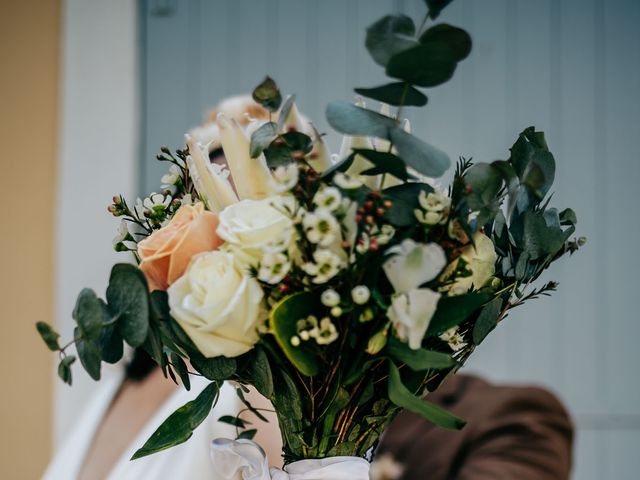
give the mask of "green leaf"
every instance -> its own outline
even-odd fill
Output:
[[[172,447],[185,442],[192,436],[193,432],[205,419],[208,415],[217,399],[219,392],[219,388],[217,383],[213,382],[206,387],[197,397],[196,399],[185,404],[167,418],[140,449],[136,451],[131,460],[137,459]]]
[[[425,142],[397,127],[393,127],[390,131],[390,135],[389,139],[394,145],[400,157],[404,160],[406,164],[424,175],[434,178],[442,176],[449,168],[451,163],[447,154]]]
[[[73,318],[76,322],[83,338],[88,341],[92,341],[97,339],[104,322],[104,311],[100,300],[96,295],[94,291],[88,288],[84,288],[79,294],[72,314]]]
[[[68,355],[62,358],[58,366],[58,375],[61,380],[69,385],[72,385],[72,376],[71,365],[76,361],[76,357],[72,355]]]
[[[432,19],[436,19],[440,14],[443,9],[454,0],[424,0],[428,8],[428,16]]]
[[[386,66],[389,60],[394,54],[418,44],[414,38],[415,30],[415,26],[412,19],[404,15],[387,15],[374,23],[367,28],[366,33],[365,45],[375,62],[382,66]]]
[[[472,45],[472,40],[468,33],[462,29],[445,23],[434,26],[425,31],[421,36],[419,40],[421,44],[427,44],[431,42],[442,42],[448,45],[454,53],[456,62],[458,62],[466,58],[471,51]]]
[[[190,357],[191,363],[195,369],[209,380],[223,381],[229,379],[236,371],[237,364],[235,359],[221,356],[210,358],[206,358],[201,355],[194,354],[192,353]]]
[[[415,396],[405,387],[400,376],[400,372],[393,362],[389,362],[389,378],[388,389],[389,399],[396,405],[421,416],[436,425],[447,429],[458,430],[462,428],[466,422],[435,405],[429,402]]]
[[[383,194],[392,201],[392,205],[385,213],[385,218],[392,224],[397,227],[404,227],[414,225],[417,221],[415,215],[414,210],[419,207],[419,193],[424,190],[427,194],[433,192],[433,187],[427,184],[419,183],[407,183],[384,189]]]
[[[559,213],[560,224],[564,226],[575,226],[577,223],[577,217],[575,213],[572,209],[568,208]]]
[[[277,124],[274,122],[267,122],[254,131],[251,137],[250,148],[250,154],[252,158],[258,157],[271,143],[277,137]]]
[[[278,344],[290,362],[305,376],[312,376],[317,374],[319,370],[317,359],[303,342],[295,348],[291,343],[291,338],[297,335],[296,321],[315,314],[323,308],[319,300],[319,296],[311,292],[301,292],[285,297],[272,308],[269,318],[270,326]]]
[[[502,307],[503,302],[500,297],[496,297],[483,307],[477,320],[473,328],[472,337],[475,345],[479,345],[484,339],[496,326]]]
[[[286,417],[293,420],[301,420],[303,416],[302,401],[300,393],[291,377],[287,374],[285,370],[279,370],[274,372],[277,376],[279,381],[274,382],[274,392],[271,399],[279,414],[279,416]]]
[[[528,195],[528,203],[519,198],[518,210],[523,213],[531,203],[535,205],[541,201],[552,186],[555,176],[555,161],[547,146],[543,132],[536,132],[534,127],[529,127],[522,132],[512,147],[510,160],[522,184],[526,186]]]
[[[143,274],[137,267],[129,264],[115,264],[112,270],[106,294],[109,308],[113,315],[118,317],[118,327],[122,336],[127,343],[134,348],[143,344],[147,336],[149,325],[149,300],[147,284]]]
[[[397,156],[391,153],[380,151],[365,149],[354,149],[353,153],[361,155],[372,163],[375,167],[363,171],[362,174],[367,175],[375,175],[384,173],[388,173],[401,180],[405,181],[414,177],[407,172],[405,162]]]
[[[105,362],[113,364],[119,361],[123,355],[123,340],[118,329],[115,325],[110,325],[103,328],[98,339],[98,344],[100,348],[101,358]]]
[[[427,332],[427,336],[433,336],[438,335],[470,318],[472,314],[478,310],[484,303],[491,299],[491,295],[484,292],[470,292],[461,295],[446,297],[441,297],[438,303],[437,309],[429,325]]]
[[[274,80],[267,76],[263,82],[254,89],[252,96],[255,101],[271,112],[277,111],[282,102],[282,97],[278,88]]]
[[[243,439],[252,440],[255,436],[257,433],[257,429],[250,429],[248,430],[242,431],[237,437],[237,439]]]
[[[472,166],[464,175],[464,181],[468,189],[466,196],[468,206],[472,210],[480,212],[477,221],[479,225],[484,225],[496,215],[500,206],[500,202],[498,195],[503,183],[503,177],[501,171],[490,164],[486,163],[479,163]]]
[[[456,365],[456,361],[448,354],[440,352],[422,349],[413,350],[405,343],[391,337],[387,345],[387,350],[389,354],[393,359],[406,364],[414,371],[422,371],[430,369],[445,369]]]
[[[83,339],[79,327],[76,327],[74,331],[74,337],[76,340],[76,350],[81,363],[84,369],[85,369],[92,379],[96,380],[96,381],[100,379],[101,361],[101,353],[98,346],[94,342]]]
[[[271,368],[266,354],[263,348],[257,345],[254,349],[251,361],[248,363],[246,372],[250,379],[252,384],[265,398],[269,398],[272,396],[274,387]]]
[[[433,87],[446,82],[452,77],[457,66],[457,54],[445,41],[430,41],[427,43],[419,44],[407,50],[402,51],[392,56],[386,67],[387,75],[421,87]]]
[[[246,424],[250,422],[245,422],[244,420],[239,417],[228,415],[224,415],[219,418],[218,421],[227,424],[231,425],[238,428],[245,428]]]
[[[313,142],[311,138],[302,132],[292,131],[279,136],[264,150],[264,154],[269,167],[274,168],[280,166],[287,165],[300,159],[296,155],[304,156],[311,152],[313,146]]]
[[[279,132],[283,130],[284,126],[292,108],[295,102],[296,95],[290,95],[284,102],[282,106],[278,115],[277,130]]]
[[[427,104],[428,100],[427,96],[412,86],[404,82],[395,82],[380,86],[369,88],[354,88],[355,92],[363,96],[394,106],[423,106]]]
[[[347,157],[339,161],[321,173],[321,179],[329,179],[333,178],[334,174],[337,172],[345,172],[349,169],[353,162],[355,158],[355,154],[353,153]]]
[[[170,312],[170,308],[168,302],[168,295],[166,291],[156,290],[151,292],[149,297],[150,301],[151,312],[156,320],[169,320],[171,317]]]
[[[170,356],[171,364],[180,377],[182,383],[185,389],[189,391],[191,386],[190,381],[188,369],[183,359],[179,355],[172,351]]]
[[[36,322],[36,328],[41,337],[47,346],[51,351],[56,351],[60,350],[60,346],[58,340],[60,336],[50,325],[45,322]]]
[[[328,104],[326,110],[326,117],[330,125],[338,132],[349,135],[364,136],[370,136],[382,138],[389,138],[389,130],[396,127],[396,123],[394,119],[344,101],[333,101]]]
[[[532,261],[548,255],[553,255],[558,252],[563,245],[565,239],[564,232],[558,227],[548,227],[542,213],[531,211],[527,211],[524,215],[523,248],[529,255]]]

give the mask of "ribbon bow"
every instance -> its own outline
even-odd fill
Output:
[[[268,463],[265,453],[261,447],[253,441],[244,439],[234,440],[220,438],[213,441],[211,447],[211,457],[217,472],[221,475],[220,480],[369,480],[369,463],[363,458],[346,456],[304,460],[287,465],[284,471],[276,468],[268,469]]]

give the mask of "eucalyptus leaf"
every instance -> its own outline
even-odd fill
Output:
[[[389,399],[396,405],[414,413],[424,418],[434,424],[443,428],[454,430],[459,430],[465,425],[465,421],[453,415],[441,408],[412,394],[404,385],[401,378],[399,370],[393,362],[389,362],[389,376],[388,389]]]
[[[285,370],[279,370],[275,372],[277,381],[274,381],[274,392],[271,399],[276,409],[281,417],[287,417],[292,420],[301,420],[303,416],[302,403],[299,390],[292,379]]]
[[[428,100],[427,96],[414,87],[404,82],[395,82],[380,86],[369,88],[354,88],[355,92],[365,97],[369,98],[394,106],[423,106],[427,104]]]
[[[86,340],[82,337],[79,327],[74,328],[74,335],[77,354],[84,369],[85,369],[92,379],[99,380],[101,376],[101,353],[99,347],[94,342]]]
[[[60,336],[50,325],[45,322],[36,322],[36,328],[39,334],[47,346],[51,351],[56,351],[60,350],[60,346],[58,340]]]
[[[416,45],[393,55],[386,66],[386,72],[389,77],[396,78],[421,87],[433,87],[446,82],[452,77],[457,66],[457,53],[451,46],[442,40],[438,40]]]
[[[158,320],[169,320],[171,317],[170,312],[170,308],[168,302],[168,295],[166,291],[155,290],[149,295],[151,311],[154,317]]]
[[[280,132],[282,131],[284,127],[291,110],[295,102],[296,95],[289,95],[286,99],[282,105],[278,114],[277,131]]]
[[[407,165],[413,168],[420,173],[433,178],[437,178],[443,175],[449,168],[451,163],[447,154],[433,146],[406,132],[402,129],[394,126],[390,131],[389,139],[394,145],[399,155]]]
[[[105,362],[113,364],[117,362],[122,358],[124,350],[123,345],[123,340],[116,326],[114,325],[110,325],[103,328],[98,339],[98,344],[100,348],[101,358]]]
[[[185,442],[192,436],[193,432],[207,417],[219,395],[219,388],[217,382],[212,382],[194,400],[187,403],[170,415],[151,436],[143,446],[133,454],[132,460],[153,454]]]
[[[415,26],[413,21],[409,16],[401,15],[388,15],[378,20],[367,28],[366,33],[365,45],[375,62],[382,66],[386,66],[390,58],[396,53],[416,45],[418,41],[414,38],[415,32]]]
[[[94,291],[88,288],[84,288],[78,296],[72,315],[78,326],[83,338],[88,341],[96,340],[100,334],[100,331],[104,322],[104,313],[102,304],[100,300],[96,295]]]
[[[118,317],[118,327],[122,336],[126,342],[134,348],[143,344],[146,338],[149,326],[149,301],[147,284],[143,274],[138,268],[130,264],[117,264],[112,268],[107,294],[109,309],[113,315]]]
[[[424,32],[419,39],[420,43],[425,44],[432,42],[442,42],[448,45],[454,53],[456,62],[458,62],[466,58],[471,51],[472,45],[472,40],[468,33],[463,29],[444,23],[435,25]]]
[[[62,358],[59,363],[58,368],[58,375],[61,380],[68,385],[72,385],[72,376],[71,365],[76,361],[76,357],[72,355],[67,355]]]
[[[399,362],[407,364],[413,371],[422,371],[430,369],[442,369],[449,368],[456,365],[456,361],[448,354],[440,352],[427,350],[422,348],[416,350],[412,349],[405,343],[391,337],[387,345],[387,351],[391,357]]]
[[[253,350],[251,359],[247,367],[246,372],[250,379],[252,384],[256,389],[261,394],[266,398],[270,398],[272,396],[274,387],[273,382],[272,373],[268,358],[263,348],[257,345]]]
[[[388,173],[401,180],[405,181],[414,177],[407,171],[405,163],[402,159],[392,153],[366,149],[354,149],[353,152],[362,156],[371,162],[374,166],[374,168],[361,172],[365,175],[375,175],[383,173]]]
[[[224,423],[239,428],[245,428],[245,426],[250,423],[248,422],[244,422],[246,421],[241,418],[236,416],[228,415],[224,415],[224,416],[219,417],[218,422]]]
[[[291,319],[303,319],[310,315],[316,315],[322,308],[318,295],[311,292],[300,292],[284,298],[273,307],[269,316],[269,324],[278,344],[288,359],[300,373],[306,376],[315,376],[318,372],[318,361],[310,349],[304,342],[297,346],[291,345],[291,338],[297,335],[296,322]]]
[[[237,436],[237,439],[243,439],[252,440],[255,436],[256,435],[258,430],[256,429],[251,429],[243,431]]]
[[[424,0],[428,8],[428,16],[432,19],[436,19],[440,14],[443,9],[454,0]]]
[[[274,122],[267,122],[254,131],[251,137],[250,146],[250,154],[252,158],[258,157],[271,143],[276,137],[278,132],[277,129],[277,124]]]
[[[479,345],[496,326],[502,308],[503,302],[500,297],[496,297],[484,306],[473,328],[472,335],[473,341],[475,345]]]
[[[282,97],[278,88],[274,80],[267,76],[263,82],[254,89],[252,96],[255,101],[271,112],[277,111],[282,102]]]
[[[540,212],[526,211],[524,215],[523,248],[529,255],[532,261],[542,257],[550,255],[554,255],[561,249],[564,244],[565,238],[564,233],[559,227],[548,227],[543,216]]]
[[[284,165],[287,165],[298,160],[297,154],[304,156],[311,152],[313,146],[313,142],[311,138],[302,132],[293,131],[278,136],[264,151],[265,158],[269,167],[273,168]]]
[[[343,134],[359,136],[370,136],[388,139],[390,130],[396,127],[396,123],[394,119],[348,102],[340,101],[333,101],[328,104],[326,110],[326,117],[329,123],[334,129]]]
[[[190,359],[191,363],[196,370],[209,380],[223,381],[229,379],[236,371],[237,364],[235,359],[222,356],[207,358],[201,355],[192,353]]]

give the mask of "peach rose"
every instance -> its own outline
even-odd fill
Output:
[[[193,205],[185,205],[179,208],[169,223],[138,244],[138,253],[141,259],[140,268],[146,276],[150,290],[165,290],[176,280],[183,275],[192,257],[199,253],[215,250],[224,242],[216,233],[218,222],[218,215],[209,211],[205,211],[203,203],[199,202]]]

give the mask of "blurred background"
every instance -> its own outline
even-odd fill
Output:
[[[54,447],[63,439],[95,385],[76,367],[73,389],[54,380],[53,360],[37,336],[33,325],[37,320],[54,321],[65,337],[71,338],[71,313],[78,290],[87,285],[103,293],[112,263],[124,258],[113,253],[111,242],[117,223],[105,210],[116,192],[131,197],[158,189],[163,167],[153,160],[160,146],[181,147],[183,133],[203,120],[208,109],[227,95],[249,92],[268,72],[286,93],[297,93],[299,108],[327,133],[335,150],[340,140],[327,129],[323,107],[333,99],[354,99],[352,87],[379,85],[385,76],[364,49],[364,28],[388,12],[404,12],[419,22],[425,12],[423,0],[39,0],[0,0],[0,138],[4,201],[0,256],[1,391],[0,478],[39,478]],[[466,28],[475,42],[471,56],[461,63],[452,81],[428,92],[428,106],[408,113],[414,132],[456,158],[461,155],[485,162],[506,157],[519,132],[532,124],[544,132],[558,165],[553,205],[574,207],[578,215],[578,234],[588,236],[588,243],[575,257],[558,262],[548,278],[560,281],[560,290],[552,297],[530,302],[525,309],[517,310],[482,344],[467,369],[498,382],[546,385],[568,406],[577,428],[574,479],[635,479],[640,468],[640,379],[636,357],[640,320],[636,304],[639,258],[633,246],[640,233],[636,201],[640,171],[637,145],[640,127],[640,1],[631,0],[455,0],[439,20]]]

